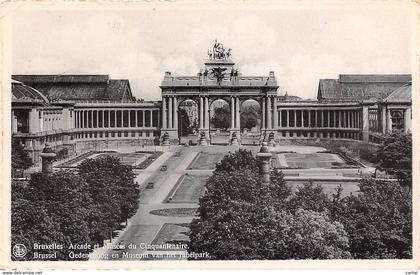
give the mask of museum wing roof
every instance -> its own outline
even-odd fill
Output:
[[[407,75],[403,74],[399,75],[358,75],[350,74],[348,75],[340,75],[338,79],[322,79],[319,81],[318,92],[318,100],[339,101],[356,101],[372,99],[379,100],[384,100],[396,89],[411,83],[411,75]]]
[[[411,84],[407,84],[407,85],[402,86],[393,91],[384,101],[392,103],[411,103],[412,99],[411,87],[412,85]]]
[[[131,101],[133,98],[130,86],[129,81],[125,79],[119,80],[110,79],[108,75],[13,75],[12,79],[22,82],[38,90],[46,97],[52,100],[92,101],[105,101],[109,100],[116,101]]]
[[[35,89],[29,86],[25,85],[21,82],[17,81],[12,81],[12,102],[16,102],[35,103],[45,105],[49,104],[48,100],[42,93]]]

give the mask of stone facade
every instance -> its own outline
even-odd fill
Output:
[[[337,80],[320,80],[318,92],[318,100],[304,100],[291,96],[277,94],[278,84],[274,72],[270,72],[265,76],[244,76],[239,72],[231,58],[230,52],[213,49],[200,72],[195,76],[178,76],[166,71],[161,86],[162,101],[145,101],[135,100],[131,93],[128,81],[113,82],[108,76],[24,76],[20,75],[12,78],[29,81],[44,90],[40,91],[35,88],[18,81],[12,80],[12,138],[20,140],[36,164],[40,162],[40,153],[47,142],[56,152],[65,148],[71,154],[87,151],[121,147],[139,147],[161,143],[163,134],[168,133],[171,144],[176,144],[179,140],[178,110],[186,100],[194,100],[196,108],[193,115],[197,115],[199,127],[197,134],[203,133],[207,143],[211,133],[210,122],[212,104],[221,99],[227,102],[230,108],[230,141],[234,132],[239,145],[241,142],[240,114],[243,102],[252,99],[259,103],[261,112],[260,142],[267,141],[270,135],[272,146],[280,142],[285,144],[292,140],[352,140],[366,142],[379,142],[381,134],[397,129],[411,132],[411,77],[407,75],[340,75]],[[59,97],[52,99],[51,95],[63,94],[63,89],[70,89],[73,93],[65,95],[65,99]],[[81,95],[85,92],[90,93],[92,97]]]

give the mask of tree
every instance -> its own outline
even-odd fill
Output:
[[[19,169],[27,169],[33,165],[32,159],[30,158],[28,154],[18,140],[14,139],[12,139],[12,147],[11,158],[12,164],[11,162],[12,170],[12,174],[13,174]]]
[[[230,126],[230,110],[228,106],[229,105],[226,105],[222,107],[216,107],[214,110],[214,115],[210,120],[214,127],[217,128],[224,129],[228,129]]]
[[[349,240],[342,224],[338,222],[331,222],[326,214],[308,210],[298,209],[294,214],[283,210],[279,211],[272,207],[261,202],[255,203],[244,201],[231,200],[225,202],[224,206],[205,218],[196,219],[191,223],[190,243],[189,252],[210,253],[210,259],[225,260],[285,259],[333,259],[350,258],[351,254],[347,251]]]
[[[140,193],[138,186],[134,182],[134,174],[131,167],[122,164],[118,158],[110,156],[106,156],[93,159],[88,159],[84,161],[78,166],[79,174],[86,182],[94,204],[95,204],[95,210],[91,216],[91,226],[95,229],[93,239],[98,242],[101,242],[109,236],[119,225],[123,221],[125,221],[137,212]]]
[[[60,229],[60,225],[50,216],[42,201],[34,202],[23,199],[17,199],[12,201],[11,208],[11,234],[12,238],[11,243],[11,249],[16,244],[21,244],[25,245],[28,251],[26,255],[21,258],[17,258],[11,253],[13,260],[34,260],[34,249],[33,244],[37,243],[41,244],[64,243],[66,238],[62,233]],[[51,253],[58,252],[57,259],[65,259],[66,255],[62,251],[47,249],[43,249],[35,251],[41,253]]]
[[[69,170],[64,170],[51,174],[44,174],[42,173],[34,174],[29,182],[28,189],[26,193],[25,198],[35,204],[42,203],[47,212],[49,217],[58,225],[57,231],[64,236],[64,240],[60,243],[64,245],[64,249],[60,251],[61,255],[59,259],[64,260],[70,260],[68,253],[71,251],[76,252],[89,252],[89,251],[74,249],[68,249],[70,244],[87,244],[91,243],[89,222],[88,222],[90,213],[93,207],[92,199],[86,181],[73,171]]]
[[[322,212],[328,209],[331,202],[328,196],[324,193],[322,185],[314,185],[312,181],[307,181],[309,182],[305,182],[303,186],[297,188],[297,192],[294,195],[288,202],[288,208],[293,211],[293,210],[301,208],[307,210],[312,210]]]
[[[360,192],[358,196],[351,195],[343,198],[335,203],[335,209],[331,210],[333,219],[342,223],[349,235],[350,241],[350,250],[354,258],[370,259],[385,258],[412,258],[412,214],[411,189],[394,181],[387,181],[371,179],[363,179],[360,184]]]
[[[399,181],[403,185],[412,186],[412,136],[410,133],[406,133],[398,131],[394,131],[384,136],[384,139],[377,152],[377,156],[378,164],[377,169],[383,170],[392,175],[395,175]]]
[[[57,252],[57,260],[78,260],[70,258],[69,252],[77,252],[89,253],[91,249],[69,249],[70,244],[93,244],[101,243],[118,227],[120,222],[125,220],[134,215],[138,207],[139,191],[133,180],[134,176],[131,167],[121,164],[118,158],[106,157],[86,161],[81,164],[79,173],[69,170],[64,170],[50,174],[39,173],[33,175],[28,183],[12,182],[12,222],[13,244],[22,243],[31,249],[25,259],[34,259],[32,247],[34,243],[45,244],[57,243],[63,245],[63,249],[59,250],[43,249],[36,251],[42,253]]]
[[[248,105],[250,106],[245,106],[241,112],[241,128],[245,128],[250,129],[254,127],[258,124],[258,120],[260,116],[260,109],[258,105]]]
[[[282,172],[276,171],[271,172],[269,185],[262,184],[261,178],[258,167],[258,160],[252,156],[250,151],[240,150],[226,156],[221,162],[216,165],[216,169],[206,184],[206,194],[200,199],[199,214],[199,219],[195,219],[191,224],[190,241],[189,251],[199,253],[208,252],[212,259],[240,260],[263,259],[349,258],[351,254],[346,251],[348,245],[348,239],[341,223],[329,221],[327,214],[300,209],[288,212],[286,206],[291,195],[290,189],[285,183]]]
[[[239,150],[232,153],[230,152],[226,155],[224,157],[220,162],[216,164],[215,172],[219,172],[223,171],[228,172],[233,172],[239,170],[248,170],[254,173],[258,172],[259,167],[259,163],[257,159],[253,156],[251,151],[243,149],[239,149]]]
[[[181,136],[187,136],[187,135],[192,133],[192,129],[188,115],[185,109],[181,108],[179,108],[179,117],[180,123],[179,121],[180,128],[180,132]]]

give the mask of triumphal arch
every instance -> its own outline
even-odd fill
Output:
[[[195,76],[176,76],[167,71],[161,84],[162,104],[162,123],[161,134],[167,132],[172,139],[178,139],[178,109],[181,103],[186,100],[192,100],[196,102],[198,109],[199,132],[203,132],[207,138],[210,134],[210,111],[209,107],[216,100],[222,99],[229,103],[230,107],[230,134],[236,133],[237,137],[240,138],[240,111],[242,103],[247,100],[252,99],[258,102],[261,108],[261,133],[273,128],[277,123],[277,99],[276,101],[278,85],[273,71],[269,72],[268,76],[244,76],[235,68],[235,64],[231,58],[231,49],[224,46],[216,40],[213,48],[208,51],[208,58],[204,64],[204,68]]]

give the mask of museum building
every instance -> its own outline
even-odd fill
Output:
[[[194,76],[178,76],[171,72],[165,72],[161,85],[162,101],[146,101],[137,99],[133,96],[128,79],[112,79],[107,75],[12,75],[12,138],[19,140],[37,165],[40,161],[40,153],[47,142],[57,151],[66,148],[70,154],[122,146],[138,146],[161,144],[163,135],[169,136],[172,144],[179,142],[180,138],[178,110],[183,102],[192,101],[197,105],[198,125],[197,140],[200,133],[211,142],[211,136],[215,134],[210,124],[211,107],[214,102],[223,100],[229,104],[230,114],[229,140],[234,132],[240,143],[243,135],[245,145],[245,134],[240,125],[242,105],[247,100],[255,100],[261,107],[261,122],[258,141],[266,140],[270,137],[278,144],[287,141],[311,139],[339,139],[378,143],[386,132],[394,130],[411,131],[411,75],[339,75],[337,79],[320,79],[318,87],[317,100],[304,100],[294,96],[278,94],[278,85],[275,73],[271,71],[265,76],[248,76],[242,75],[231,58],[230,49],[224,49],[223,45],[216,43],[210,51],[202,69]]]

